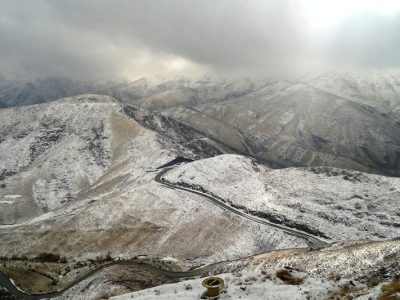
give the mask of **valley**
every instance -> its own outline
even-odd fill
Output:
[[[0,109],[0,158],[1,162],[0,227],[1,284],[17,298],[100,299],[169,284],[179,285],[187,279],[193,284],[200,277],[216,274],[242,272],[258,279],[260,270],[268,270],[273,290],[285,283],[273,275],[283,268],[296,268],[297,272],[311,282],[327,282],[326,290],[337,290],[355,278],[365,293],[380,293],[367,283],[378,275],[383,286],[397,276],[400,232],[400,213],[397,208],[400,185],[399,178],[362,172],[369,168],[346,161],[347,169],[339,169],[336,160],[315,161],[308,166],[287,163],[281,168],[262,153],[248,134],[251,130],[229,119],[228,108],[244,101],[240,92],[235,100],[198,104],[198,108],[174,107],[150,110],[119,101],[109,96],[86,94],[37,105]],[[210,108],[220,104],[228,109],[218,118]],[[286,112],[281,118],[283,129],[294,117]],[[301,99],[302,87],[294,87],[294,99]],[[284,100],[280,98],[271,104],[276,107]],[[312,289],[312,295],[328,295]],[[271,146],[268,139],[258,145]],[[281,122],[270,115],[264,119]],[[337,273],[341,280],[335,281],[332,273]],[[286,135],[280,130],[276,136],[282,138]],[[261,124],[262,133],[269,129]],[[309,108],[321,110],[311,103]],[[312,127],[322,129],[319,122]]]

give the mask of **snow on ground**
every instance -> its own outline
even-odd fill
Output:
[[[225,287],[220,299],[356,299],[375,299],[389,290],[394,294],[400,292],[399,270],[400,246],[400,241],[386,241],[384,242],[349,242],[339,243],[320,250],[309,251],[304,249],[279,250],[239,260],[223,262],[216,264],[209,269],[209,274],[223,278],[225,282]],[[205,290],[202,286],[203,277],[173,284],[164,285],[116,297],[112,299],[199,299]]]
[[[4,198],[13,199],[19,198],[23,196],[21,195],[4,195]]]
[[[128,258],[142,254],[157,258],[170,257],[182,261],[189,266],[237,258],[280,248],[307,247],[305,241],[273,228],[259,225],[218,208],[204,197],[187,192],[170,189],[154,181],[158,168],[179,156],[190,158],[209,156],[215,153],[216,145],[189,128],[175,121],[141,109],[124,106],[107,96],[84,95],[45,104],[1,111],[5,117],[13,115],[14,119],[0,119],[0,123],[9,125],[1,134],[5,139],[0,145],[0,161],[7,160],[2,171],[5,177],[0,188],[0,198],[5,195],[23,195],[9,204],[1,204],[0,218],[2,241],[0,251],[3,255],[34,255],[41,252],[56,252],[69,258],[87,259],[106,255],[111,248],[112,256]],[[9,152],[2,146],[8,143],[14,145],[15,156],[11,162],[7,159]],[[13,165],[12,161],[24,162],[23,157],[29,157],[28,162],[20,168]],[[55,127],[60,129],[58,135],[51,135],[48,131],[54,132]],[[37,149],[33,156],[29,149]]]
[[[377,287],[369,287],[365,284],[356,283],[350,284],[350,280],[344,279],[331,278],[315,275],[310,275],[299,270],[283,269],[279,269],[274,271],[246,271],[238,273],[230,273],[217,275],[224,280],[224,284],[220,299],[243,299],[256,300],[263,299],[267,300],[320,299],[325,299],[336,296],[348,296],[351,300],[350,296],[364,297],[360,299],[374,299],[379,295],[384,284],[380,283]],[[205,289],[202,285],[202,279],[194,279],[172,284],[167,284],[147,289],[110,298],[116,300],[139,299],[144,300],[157,299],[161,300],[178,299],[202,299]]]
[[[320,232],[334,241],[340,240],[363,239],[377,239],[394,238],[400,236],[400,210],[398,206],[398,198],[400,194],[400,179],[332,168],[292,168],[272,170],[256,163],[249,158],[237,155],[221,155],[216,157],[197,161],[184,165],[172,170],[164,176],[167,181],[195,186],[200,186],[206,190],[237,206],[241,206],[256,213],[263,213],[279,222],[295,225],[306,226],[307,230]]]
[[[6,200],[0,200],[0,204],[12,204],[13,202],[14,201]]]
[[[217,275],[225,281],[225,284],[220,299],[280,299],[306,299],[307,294],[317,297],[323,298],[327,296],[328,290],[331,286],[317,277],[309,277],[304,273],[294,271],[295,276],[301,280],[304,278],[304,287],[301,285],[289,285],[275,276],[273,273],[265,273],[265,275],[260,272],[245,272],[233,274],[230,273]],[[166,299],[201,299],[205,289],[202,285],[202,279],[195,279],[181,282],[174,284],[170,284],[110,298],[115,300],[136,299]]]

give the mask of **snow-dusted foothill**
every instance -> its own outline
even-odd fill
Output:
[[[238,273],[221,274],[217,276],[224,280],[225,284],[221,291],[221,295],[218,299],[224,300],[225,299],[274,300],[278,299],[282,300],[335,299],[342,299],[339,297],[344,297],[362,299],[366,300],[371,299],[377,299],[383,292],[384,287],[392,285],[390,281],[378,283],[376,286],[370,286],[349,280],[337,280],[317,275],[309,275],[303,272],[284,268],[275,271],[263,272],[254,272],[249,271]],[[187,300],[204,299],[205,288],[201,284],[201,280],[195,279],[172,284],[167,284],[135,292],[112,297],[109,299],[118,300],[126,300],[130,299],[147,300],[158,299],[162,300],[177,299]],[[286,277],[278,278],[284,274],[295,282],[291,284],[286,281]]]
[[[219,197],[228,203],[243,210],[267,219],[279,224],[283,224],[334,241],[368,239],[377,240],[400,237],[400,211],[398,205],[398,201],[400,193],[400,179],[328,167],[274,169],[269,169],[249,158],[243,156],[226,154],[189,163],[169,171],[164,177],[169,182],[203,189]]]
[[[120,297],[196,299],[202,295],[201,278],[166,286],[155,286],[187,278],[175,273],[169,277],[167,273],[194,270],[195,276],[222,274],[228,284],[222,298],[298,299],[333,297],[342,293],[367,299],[377,297],[388,282],[400,273],[400,211],[398,207],[400,179],[329,167],[271,169],[256,159],[232,153],[237,149],[245,153],[261,149],[270,142],[282,150],[287,150],[285,144],[273,139],[253,139],[237,128],[199,112],[196,129],[175,119],[168,113],[163,114],[122,103],[111,97],[90,94],[63,99],[51,103],[0,110],[0,256],[32,259],[43,253],[60,256],[69,261],[84,261],[108,256],[113,263],[67,290],[59,299],[97,299],[148,288],[153,288]],[[316,103],[319,93],[314,88],[282,81],[259,89],[255,93],[261,97],[268,90],[283,96],[312,96],[308,104]],[[237,99],[255,88],[249,81],[238,81],[227,89],[214,90],[212,81],[199,83],[206,97],[233,95]],[[158,85],[160,95],[171,89],[194,88],[193,84],[178,80]],[[283,111],[273,121],[282,129],[297,117],[293,111]],[[236,116],[241,120],[254,117],[262,123],[258,112],[246,110]],[[312,144],[324,153],[324,141],[315,137]],[[277,275],[280,270],[289,274],[295,278],[291,283]],[[311,247],[307,235],[322,241],[322,246]],[[190,118],[197,109],[180,108],[179,112]],[[163,268],[165,272],[144,268],[145,261]],[[273,132],[280,139],[289,139],[280,129]],[[222,135],[233,138],[230,143],[217,142]],[[130,258],[144,260],[132,268]],[[380,280],[375,287],[368,283],[375,278]],[[184,97],[185,93],[172,93],[173,97]],[[152,105],[162,98],[155,98],[148,101]],[[305,158],[297,151],[294,159]],[[226,116],[233,115],[233,111],[225,110]],[[308,158],[318,163],[317,155]],[[379,131],[369,132],[379,138]],[[137,88],[147,86],[142,81]],[[257,222],[261,218],[271,223]]]
[[[112,252],[113,257],[131,257],[144,254],[153,257],[169,257],[198,264],[242,257],[279,248],[306,247],[305,241],[273,228],[266,228],[217,208],[201,196],[168,188],[154,181],[155,176],[160,172],[159,167],[179,157],[194,159],[209,157],[227,151],[224,147],[203,136],[189,127],[171,118],[121,103],[107,96],[84,95],[45,104],[0,110],[1,131],[0,156],[3,176],[0,191],[0,255],[35,255],[42,252],[54,252],[70,258],[89,259]]]
[[[335,299],[377,299],[383,295],[395,297],[400,291],[399,270],[400,272],[400,241],[389,241],[385,242],[351,242],[337,244],[321,250],[311,251],[297,249],[275,251],[260,255],[231,262],[223,262],[215,266],[211,271],[211,275],[223,278],[225,283],[220,299]],[[168,284],[114,297],[113,299],[201,299],[205,289],[202,285],[203,277],[172,284]]]
[[[330,282],[324,278],[316,276],[309,276],[303,272],[291,271],[292,276],[303,283],[294,285],[288,284],[276,276],[276,272],[255,272],[248,271],[239,273],[220,274],[217,276],[224,280],[225,284],[222,289],[222,293],[219,299],[247,299],[251,300],[268,299],[272,300],[279,299],[285,300],[300,299],[311,299],[306,297],[313,299],[322,299],[326,298],[331,290],[338,289],[338,283],[334,282]],[[185,299],[189,300],[200,299],[206,299],[202,296],[206,289],[201,285],[202,279],[195,279],[193,280],[188,280],[177,283],[163,285],[148,289],[113,297],[110,299],[117,300],[140,299],[144,300],[157,299],[165,300],[174,299]]]

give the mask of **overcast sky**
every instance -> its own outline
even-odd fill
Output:
[[[215,74],[225,76],[256,77],[283,76],[338,69],[353,71],[385,71],[400,68],[400,0],[335,0],[331,1],[313,0],[195,0],[46,0],[0,0],[0,74],[7,76],[26,76],[39,77],[55,75],[84,79],[127,77],[131,79],[158,74],[195,76],[205,74]]]

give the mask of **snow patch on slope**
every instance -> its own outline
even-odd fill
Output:
[[[242,207],[256,213],[264,213],[278,221],[294,223],[312,230],[317,230],[334,240],[363,239],[377,239],[394,238],[400,236],[400,211],[397,207],[398,197],[400,193],[400,179],[331,168],[321,168],[299,169],[292,168],[276,170],[269,169],[256,163],[249,158],[236,155],[221,155],[213,158],[197,161],[179,167],[169,172],[165,176],[166,180],[178,184],[187,184],[201,187],[206,190],[234,205]]]

